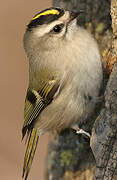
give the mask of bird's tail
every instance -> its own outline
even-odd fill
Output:
[[[37,133],[37,129],[35,128],[33,128],[30,133],[30,137],[29,138],[27,147],[24,159],[23,173],[22,177],[26,180],[28,176],[30,169],[34,156],[36,150],[39,137]]]

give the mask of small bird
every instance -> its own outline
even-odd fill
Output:
[[[86,122],[87,118],[91,115],[95,107],[96,99],[99,95],[103,77],[102,72],[102,64],[100,55],[97,44],[91,34],[84,29],[77,25],[77,17],[81,12],[75,13],[59,8],[51,7],[40,12],[34,16],[28,24],[24,36],[24,48],[26,52],[29,63],[29,86],[27,92],[25,103],[24,114],[24,122],[22,130],[23,139],[26,134],[28,142],[24,160],[23,174],[23,178],[26,180],[28,176],[37,146],[38,140],[41,135],[47,132],[62,130],[66,128],[72,128],[76,129],[76,124],[79,123]]]

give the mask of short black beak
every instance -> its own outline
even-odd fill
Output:
[[[84,13],[84,11],[82,10],[80,10],[76,12],[71,11],[73,12],[70,12],[70,21],[71,21],[76,18],[82,13]]]
[[[73,12],[70,12],[69,18],[67,23],[67,27],[70,23],[70,22],[77,18],[81,13],[85,13],[84,12],[83,10],[80,10],[76,12],[71,11]]]

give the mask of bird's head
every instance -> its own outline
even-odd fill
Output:
[[[62,46],[64,47],[66,41],[70,40],[70,36],[71,37],[76,26],[76,17],[78,16],[79,12],[77,13],[70,12],[62,9],[60,8],[53,8],[53,7],[44,10],[35,15],[28,24],[27,27],[24,37],[24,47],[27,53],[29,53],[27,51],[31,52],[37,50],[41,51],[46,50],[56,49]]]

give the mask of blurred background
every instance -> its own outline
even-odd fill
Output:
[[[0,31],[0,124],[0,180],[22,180],[22,171],[24,155],[26,147],[24,142],[21,142],[22,135],[21,132],[23,121],[23,115],[24,103],[26,92],[28,85],[28,61],[25,54],[23,47],[23,41],[22,43],[23,36],[25,29],[26,24],[35,14],[41,10],[46,8],[52,4],[51,0],[45,0],[47,1],[39,0],[32,0],[34,1],[22,0],[18,1],[14,0],[9,0],[5,1],[1,0],[0,13],[0,22],[1,26]],[[44,175],[45,159],[47,151],[48,142],[49,138],[48,135],[45,135],[40,138],[40,141],[38,145],[38,149],[36,153],[36,157],[34,160],[28,180],[35,179],[44,180]]]

